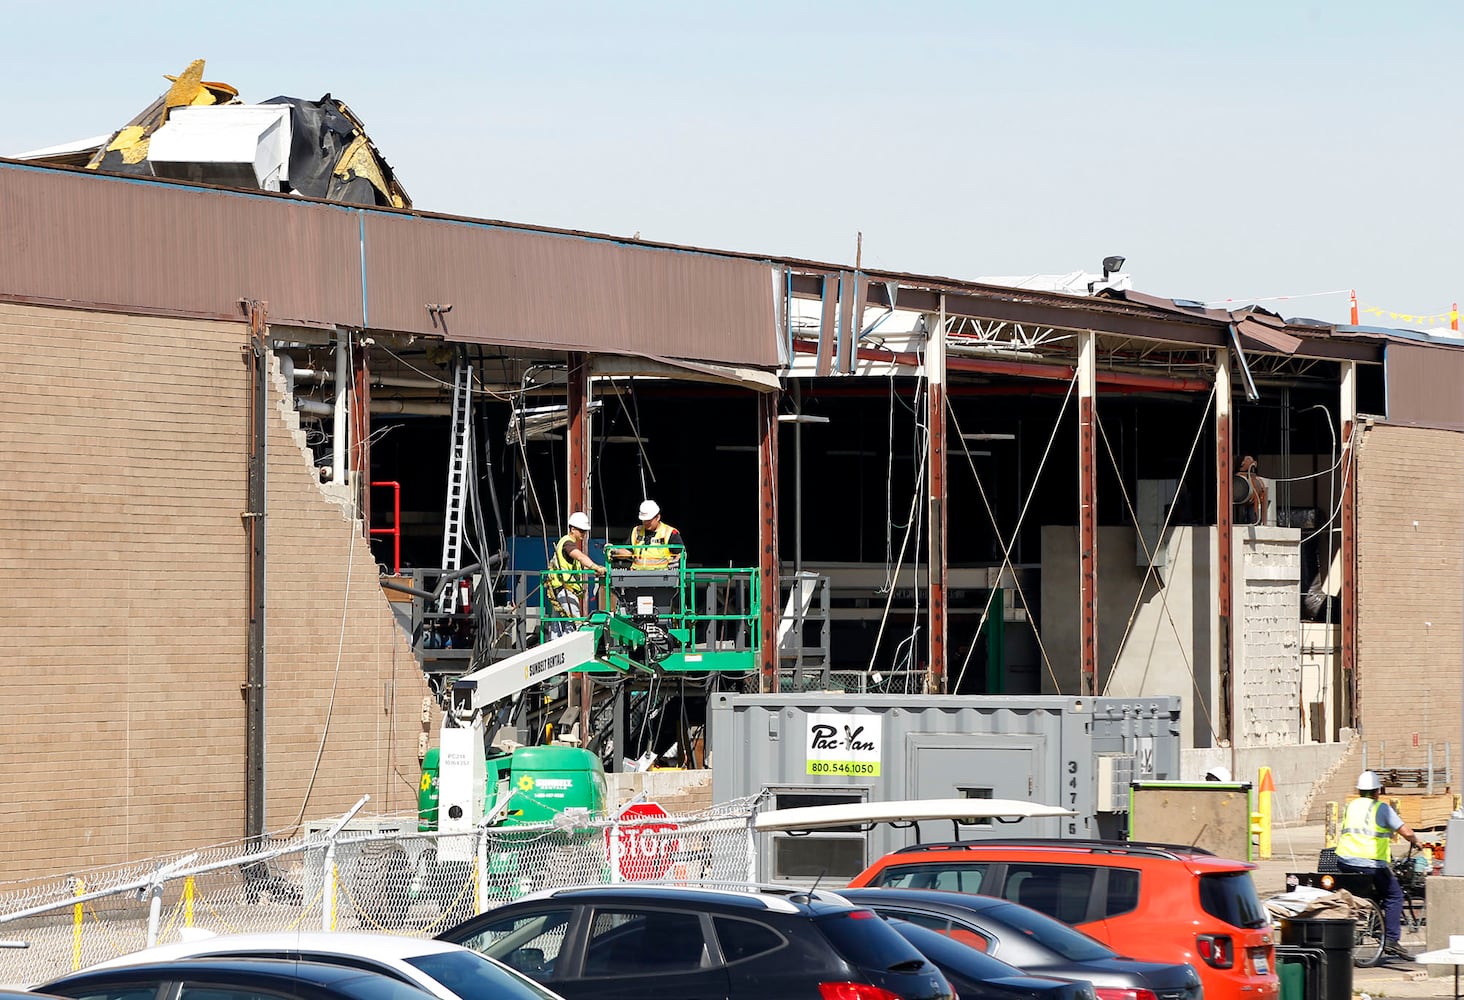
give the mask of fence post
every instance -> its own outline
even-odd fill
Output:
[[[475,914],[481,914],[487,910],[488,857],[487,847],[489,836],[488,827],[479,825],[476,856],[477,854],[475,877]]]
[[[77,902],[73,908],[73,941],[72,972],[81,969],[82,936],[84,917],[84,904]],[[81,896],[85,894],[85,881],[78,876],[74,881],[74,895]]]
[[[758,857],[755,830],[756,810],[754,806],[747,819],[747,839],[746,852],[747,872],[746,881],[753,883],[757,881],[757,863]]]
[[[166,882],[178,872],[191,866],[198,859],[198,854],[194,853],[166,865],[158,867],[153,873],[148,890],[150,895],[149,918],[147,937],[147,946],[151,947],[157,944],[160,922],[163,891]]]
[[[185,878],[184,892],[185,914],[185,927],[190,928],[194,926],[195,878],[192,875]]]
[[[152,947],[157,944],[160,921],[163,890],[163,883],[159,880],[153,882],[149,890],[150,899],[147,938],[147,947]]]
[[[322,899],[321,931],[332,931],[334,926],[337,885],[337,875],[335,859],[336,844],[333,836],[327,843],[323,864],[322,877],[323,892]]]
[[[621,846],[620,829],[621,821],[619,812],[617,812],[612,819],[608,832],[609,862],[609,877],[612,884],[621,883]]]

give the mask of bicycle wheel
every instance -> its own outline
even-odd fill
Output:
[[[1383,914],[1372,901],[1357,900],[1361,908],[1355,918],[1355,932],[1352,958],[1354,966],[1364,968],[1376,966],[1382,959],[1385,942],[1383,920]]]

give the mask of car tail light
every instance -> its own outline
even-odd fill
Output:
[[[1211,967],[1225,969],[1233,967],[1234,963],[1234,948],[1232,938],[1228,935],[1217,935],[1203,934],[1197,936],[1197,950],[1201,958]]]
[[[819,989],[822,1000],[901,1000],[898,994],[871,984],[849,981],[819,982]]]
[[[1153,991],[1139,988],[1112,988],[1096,987],[1095,992],[1098,1000],[1158,1000],[1157,996]]]

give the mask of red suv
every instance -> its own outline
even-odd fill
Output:
[[[917,845],[883,856],[854,879],[849,885],[951,890],[1005,898],[1062,920],[1133,958],[1170,962],[1189,961],[1201,975],[1206,1000],[1276,1000],[1279,994],[1271,924],[1255,890],[1251,875],[1252,864],[1219,858],[1199,848],[1123,841],[1020,839]]]

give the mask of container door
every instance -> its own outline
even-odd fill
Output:
[[[918,733],[907,736],[908,786],[911,798],[1009,799],[1050,805],[1042,777],[1046,741],[1042,736],[994,734],[971,735]],[[960,828],[962,840],[994,835],[1006,837],[1057,836],[1061,833],[1055,819],[1033,819],[1010,823],[997,821]],[[939,840],[953,836],[950,823],[925,823],[921,838]]]

